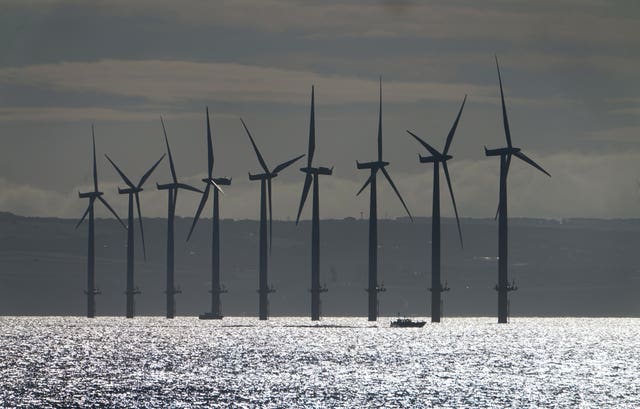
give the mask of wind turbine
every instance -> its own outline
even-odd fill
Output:
[[[457,223],[461,247],[463,246],[462,236],[457,208],[450,179],[447,162],[452,156],[448,154],[454,135],[466,101],[466,94],[458,114],[447,137],[443,152],[441,153],[415,134],[409,131],[406,131],[428,150],[431,155],[426,157],[420,155],[419,159],[421,163],[433,163],[434,167],[433,181],[432,212],[432,274],[431,286],[430,290],[432,294],[431,303],[431,322],[440,322],[441,316],[441,292],[450,290],[446,284],[442,287],[441,278],[441,234],[440,199],[439,168],[441,163],[444,172],[451,197]]]
[[[135,226],[134,221],[134,199],[137,209],[140,231],[143,248],[144,261],[146,262],[146,249],[141,211],[139,194],[143,189],[144,184],[158,165],[165,155],[163,154],[161,158],[144,174],[137,185],[132,183],[128,177],[122,172],[109,156],[105,154],[105,156],[113,166],[124,182],[128,187],[124,189],[118,188],[119,194],[127,194],[128,196],[127,257],[126,284],[126,318],[134,318],[134,296],[140,292],[134,285],[134,230]]]
[[[268,286],[267,243],[267,205],[266,200],[268,194],[269,230],[269,249],[271,249],[272,237],[272,179],[278,176],[279,173],[304,156],[304,154],[282,163],[278,165],[271,171],[270,171],[244,121],[240,119],[253,147],[260,165],[264,171],[264,173],[253,175],[249,172],[249,180],[260,180],[261,184],[260,215],[260,228],[259,232],[260,236],[259,259],[259,320],[268,320],[268,294],[276,290]]]
[[[382,81],[380,77],[380,99],[378,129],[378,156],[377,161],[363,163],[357,162],[357,169],[370,169],[370,176],[357,194],[358,195],[369,185],[371,184],[370,193],[369,234],[369,260],[368,299],[368,317],[369,321],[376,321],[378,313],[378,302],[377,298],[378,292],[387,291],[383,286],[379,286],[377,280],[377,172],[381,171],[393,189],[403,206],[412,221],[414,221],[403,199],[385,167],[390,164],[382,159]]]
[[[315,150],[315,129],[314,88],[312,85],[309,137],[307,161],[307,166],[299,170],[306,174],[302,195],[296,221],[297,225],[312,183],[313,183],[312,225],[311,290],[311,319],[315,321],[320,320],[320,293],[328,291],[325,287],[320,287],[320,271],[319,244],[320,240],[319,221],[319,175],[331,175],[333,168],[319,167],[312,167],[312,162]]]
[[[517,289],[514,282],[508,283],[508,243],[507,190],[507,178],[512,156],[516,157],[539,170],[550,177],[551,175],[531,159],[521,152],[521,148],[513,147],[510,132],[506,110],[500,71],[497,56],[495,58],[500,88],[503,118],[503,122],[507,145],[506,147],[494,149],[490,149],[484,148],[486,156],[500,156],[500,180],[498,213],[499,219],[499,267],[498,284],[494,287],[498,292],[498,323],[506,323],[508,316],[508,293]]]
[[[177,198],[179,189],[202,193],[202,191],[190,185],[178,182],[165,127],[162,117],[161,121],[169,159],[172,182],[167,184],[157,184],[158,190],[168,190],[167,245],[167,264],[166,287],[166,318],[175,318],[175,294],[182,292],[175,288],[174,275],[174,223]]]
[[[98,186],[94,126],[92,124],[93,156],[93,177],[94,191],[83,193],[79,193],[79,198],[89,198],[89,205],[81,218],[75,227],[77,229],[87,216],[89,216],[88,239],[87,274],[87,289],[85,292],[87,296],[87,318],[95,318],[95,295],[100,294],[100,290],[95,287],[95,240],[94,217],[94,204],[96,200],[100,201],[116,218],[123,227],[127,228],[113,209],[103,197],[103,192],[99,191]]]
[[[213,193],[212,241],[212,261],[211,272],[212,276],[211,301],[211,313],[206,313],[200,316],[200,318],[222,319],[220,294],[226,292],[220,282],[220,252],[219,211],[219,192],[223,192],[220,186],[227,186],[231,184],[231,178],[213,178],[213,172],[214,158],[208,106],[206,110],[207,130],[208,175],[207,178],[202,179],[206,186],[192,224],[187,240],[188,241],[192,234],[203,209],[208,199],[210,190],[213,185]]]

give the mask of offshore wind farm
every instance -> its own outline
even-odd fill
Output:
[[[629,2],[559,0],[548,2],[373,0],[305,2],[299,0],[80,2],[62,0],[0,1],[0,55],[0,371],[0,407],[481,407],[640,407],[640,302],[640,183],[640,89],[637,85],[640,9]]]
[[[181,292],[175,283],[175,245],[174,228],[178,189],[201,193],[202,195],[186,239],[190,239],[205,206],[212,188],[214,192],[211,246],[211,312],[198,315],[202,319],[222,319],[220,295],[227,290],[220,283],[220,232],[219,193],[223,193],[221,186],[230,186],[231,178],[213,178],[214,155],[210,114],[206,107],[206,122],[207,177],[202,179],[206,188],[202,190],[178,181],[164,120],[160,118],[173,183],[157,184],[158,190],[168,190],[168,200],[166,266],[166,318],[175,318],[175,295]],[[442,293],[451,289],[441,280],[441,232],[439,167],[443,168],[454,211],[461,248],[463,244],[462,229],[447,163],[452,157],[449,153],[467,98],[466,94],[441,152],[411,131],[406,131],[429,152],[430,156],[419,156],[420,163],[434,163],[431,229],[431,323],[440,323],[442,312]],[[391,163],[383,160],[382,108],[383,103],[382,80],[380,76],[377,132],[377,160],[372,162],[356,162],[357,169],[370,170],[370,176],[356,194],[357,197],[368,187],[370,191],[369,208],[367,303],[369,321],[377,321],[379,314],[378,294],[387,290],[378,277],[378,208],[377,177],[381,171],[412,222],[413,217],[397,187],[386,168]],[[260,180],[259,221],[258,318],[263,321],[269,318],[269,294],[275,291],[268,278],[269,259],[273,246],[273,207],[272,180],[305,155],[300,155],[279,164],[270,170],[244,120],[240,119],[263,173],[257,174],[249,173],[249,181]],[[507,323],[509,314],[508,293],[517,289],[513,281],[508,283],[508,244],[506,179],[513,155],[549,176],[551,175],[512,144],[499,65],[495,55],[503,122],[508,147],[496,149],[484,148],[486,156],[500,156],[500,192],[497,216],[499,220],[498,283],[495,288],[498,292],[498,323]],[[319,175],[332,175],[334,168],[312,167],[316,147],[315,86],[311,87],[307,165],[299,170],[306,174],[296,218],[298,224],[307,197],[312,186],[311,271],[311,321],[320,320],[320,294],[328,290],[320,286]],[[164,158],[164,153],[143,176],[138,184],[133,184],[109,156],[104,155],[128,187],[117,192],[128,195],[126,314],[127,318],[134,318],[134,295],[140,292],[134,285],[134,200],[137,208],[145,262],[146,250],[139,194],[143,185]],[[95,289],[94,228],[93,205],[95,198],[101,201],[124,226],[112,207],[102,198],[97,185],[97,170],[94,133],[92,125],[94,192],[80,194],[80,198],[90,197],[90,204],[77,226],[89,215],[89,229],[87,263],[87,317],[95,317],[95,295],[100,292]],[[405,319],[393,324],[413,325],[410,320]]]

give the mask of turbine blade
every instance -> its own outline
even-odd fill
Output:
[[[97,170],[96,154],[95,141],[94,125],[92,124],[91,128],[92,132],[93,150],[93,173],[94,191],[96,192],[98,191]]]
[[[195,192],[199,193],[203,193],[203,191],[190,185],[183,183],[177,183],[177,185],[179,188]],[[177,192],[177,189],[176,190]]]
[[[170,165],[170,169],[174,184],[175,183],[177,183],[177,178],[174,164],[169,144],[165,126],[164,122],[162,117],[160,117],[162,125],[162,127],[165,139]]]
[[[310,119],[309,138],[308,153],[307,157],[308,161],[308,167],[311,167],[314,154],[315,150],[315,119],[314,96],[314,86],[312,86],[311,103]]]
[[[166,155],[167,154],[163,154],[159,160],[146,172],[140,180],[137,186],[137,188],[141,188],[149,177]]]
[[[114,210],[102,196],[98,196],[98,200],[100,200],[109,211],[113,214],[122,226],[126,229],[128,228],[126,226]]]
[[[365,183],[357,193],[356,196],[360,195],[360,194],[371,182],[373,178],[373,175],[371,175],[367,180]]]
[[[430,152],[433,156],[438,157],[442,156],[442,154],[430,145],[425,141],[412,132],[407,130],[408,133],[412,136]]]
[[[379,111],[378,132],[378,161],[382,161],[382,78],[380,75],[379,86]]]
[[[450,147],[461,116],[464,107],[466,102],[467,96],[466,94],[465,96],[457,116],[448,135],[443,153],[445,155],[446,155]]]
[[[140,203],[139,192],[135,192],[135,198],[137,210],[140,229],[141,238],[143,251],[143,258],[146,263],[146,246],[144,232]]]
[[[212,137],[210,123],[208,106],[206,109],[207,128],[207,132],[208,166],[208,175],[210,179],[212,178],[214,159],[212,143]]]
[[[456,218],[459,235],[461,246],[463,249],[463,241],[458,212],[454,195],[451,182],[447,164],[445,160],[443,163],[443,167],[446,179],[451,197],[454,210]]]
[[[93,206],[94,198],[90,198],[90,200],[89,204],[80,220],[79,221],[75,226],[75,229],[77,229],[82,223],[88,214],[91,207]]]
[[[299,160],[301,158],[305,156],[306,155],[302,154],[288,161],[282,163],[275,167],[272,173],[276,174],[282,171],[292,164]]]
[[[270,173],[266,164],[256,144],[245,123],[241,117],[240,119],[244,128],[246,132],[249,137],[259,162],[265,173]]]
[[[126,176],[117,166],[111,159],[108,155],[105,154],[105,156],[108,160],[113,166],[117,172],[123,180],[129,187],[133,188],[135,187],[133,184]]]
[[[509,125],[507,116],[505,103],[502,83],[501,79],[501,75],[498,63],[497,54],[495,57],[499,80],[502,107],[503,119],[504,128],[508,147],[512,147],[511,135],[510,134]]]
[[[398,197],[407,213],[411,220],[413,222],[413,218],[401,195],[398,190],[387,171],[383,166],[381,170],[390,184],[393,189]]]
[[[505,172],[505,179],[508,175],[508,171],[509,172],[512,154],[508,154],[506,159]],[[497,219],[499,215],[501,208],[501,203],[499,199],[498,207],[496,213],[495,219]]]
[[[175,215],[175,211],[177,204],[177,198],[179,189],[174,189],[173,192],[173,204],[172,204],[174,213]]]
[[[224,194],[224,192],[220,186],[212,179],[209,179],[209,181],[220,193]]]
[[[296,220],[296,224],[298,224],[304,205],[310,189],[312,181],[313,181],[313,176],[309,173],[307,173],[305,179],[302,195]]]
[[[187,241],[189,241],[192,234],[198,221],[202,211],[207,202],[210,190],[211,185],[209,184],[208,183],[202,195],[202,197],[195,215],[189,232],[188,234]]]
[[[551,175],[539,165],[520,151],[514,153],[515,156],[527,163],[539,170],[548,176],[551,177]]]
[[[267,184],[268,190],[268,197],[269,217],[269,251],[271,254],[272,246],[272,184],[271,177],[267,178],[268,186]]]

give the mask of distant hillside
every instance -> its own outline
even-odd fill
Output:
[[[513,316],[640,316],[640,220],[613,220],[571,219],[559,221],[534,219],[511,219],[510,224],[510,272],[520,289],[511,296],[511,311]],[[0,212],[0,315],[85,315],[86,225],[74,230],[75,220],[21,217]],[[452,290],[445,295],[444,315],[496,315],[497,297],[493,288],[497,280],[497,223],[491,219],[462,219],[465,249],[460,248],[453,219],[443,221],[443,273]],[[404,219],[380,221],[380,278],[388,289],[379,300],[382,315],[429,315],[430,237],[430,218],[421,218],[412,223]],[[323,315],[366,315],[367,249],[367,221],[350,218],[343,220],[322,220],[321,225],[321,275],[329,290],[323,297]],[[277,291],[271,297],[271,314],[276,315],[308,315],[310,278],[310,223],[306,221],[297,226],[292,222],[274,221],[274,238],[269,280]],[[222,279],[230,293],[223,296],[223,312],[227,315],[257,315],[258,222],[249,220],[223,220],[222,225]],[[177,315],[195,315],[208,310],[210,278],[210,220],[202,219],[190,242],[184,241],[192,219],[176,218],[176,281],[184,292],[177,296]],[[126,231],[113,220],[100,219],[96,221],[97,283],[103,294],[97,297],[97,315],[124,315]],[[143,291],[137,298],[137,313],[141,315],[163,315],[164,309],[166,219],[145,219],[148,261],[143,264],[141,246],[137,241],[136,285]]]

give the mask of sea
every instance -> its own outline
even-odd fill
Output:
[[[372,323],[363,318],[326,318],[314,323],[307,317],[279,317],[264,321],[243,317],[227,317],[219,321],[182,317],[170,320],[158,317],[140,317],[128,320],[120,317],[0,317],[0,407],[19,408],[115,407],[122,408],[262,407],[267,408],[357,408],[366,407],[415,408],[518,408],[529,407],[640,408],[640,318],[512,318],[509,324],[496,324],[496,317],[446,318],[439,324],[428,323],[422,328],[390,328],[390,316]]]

